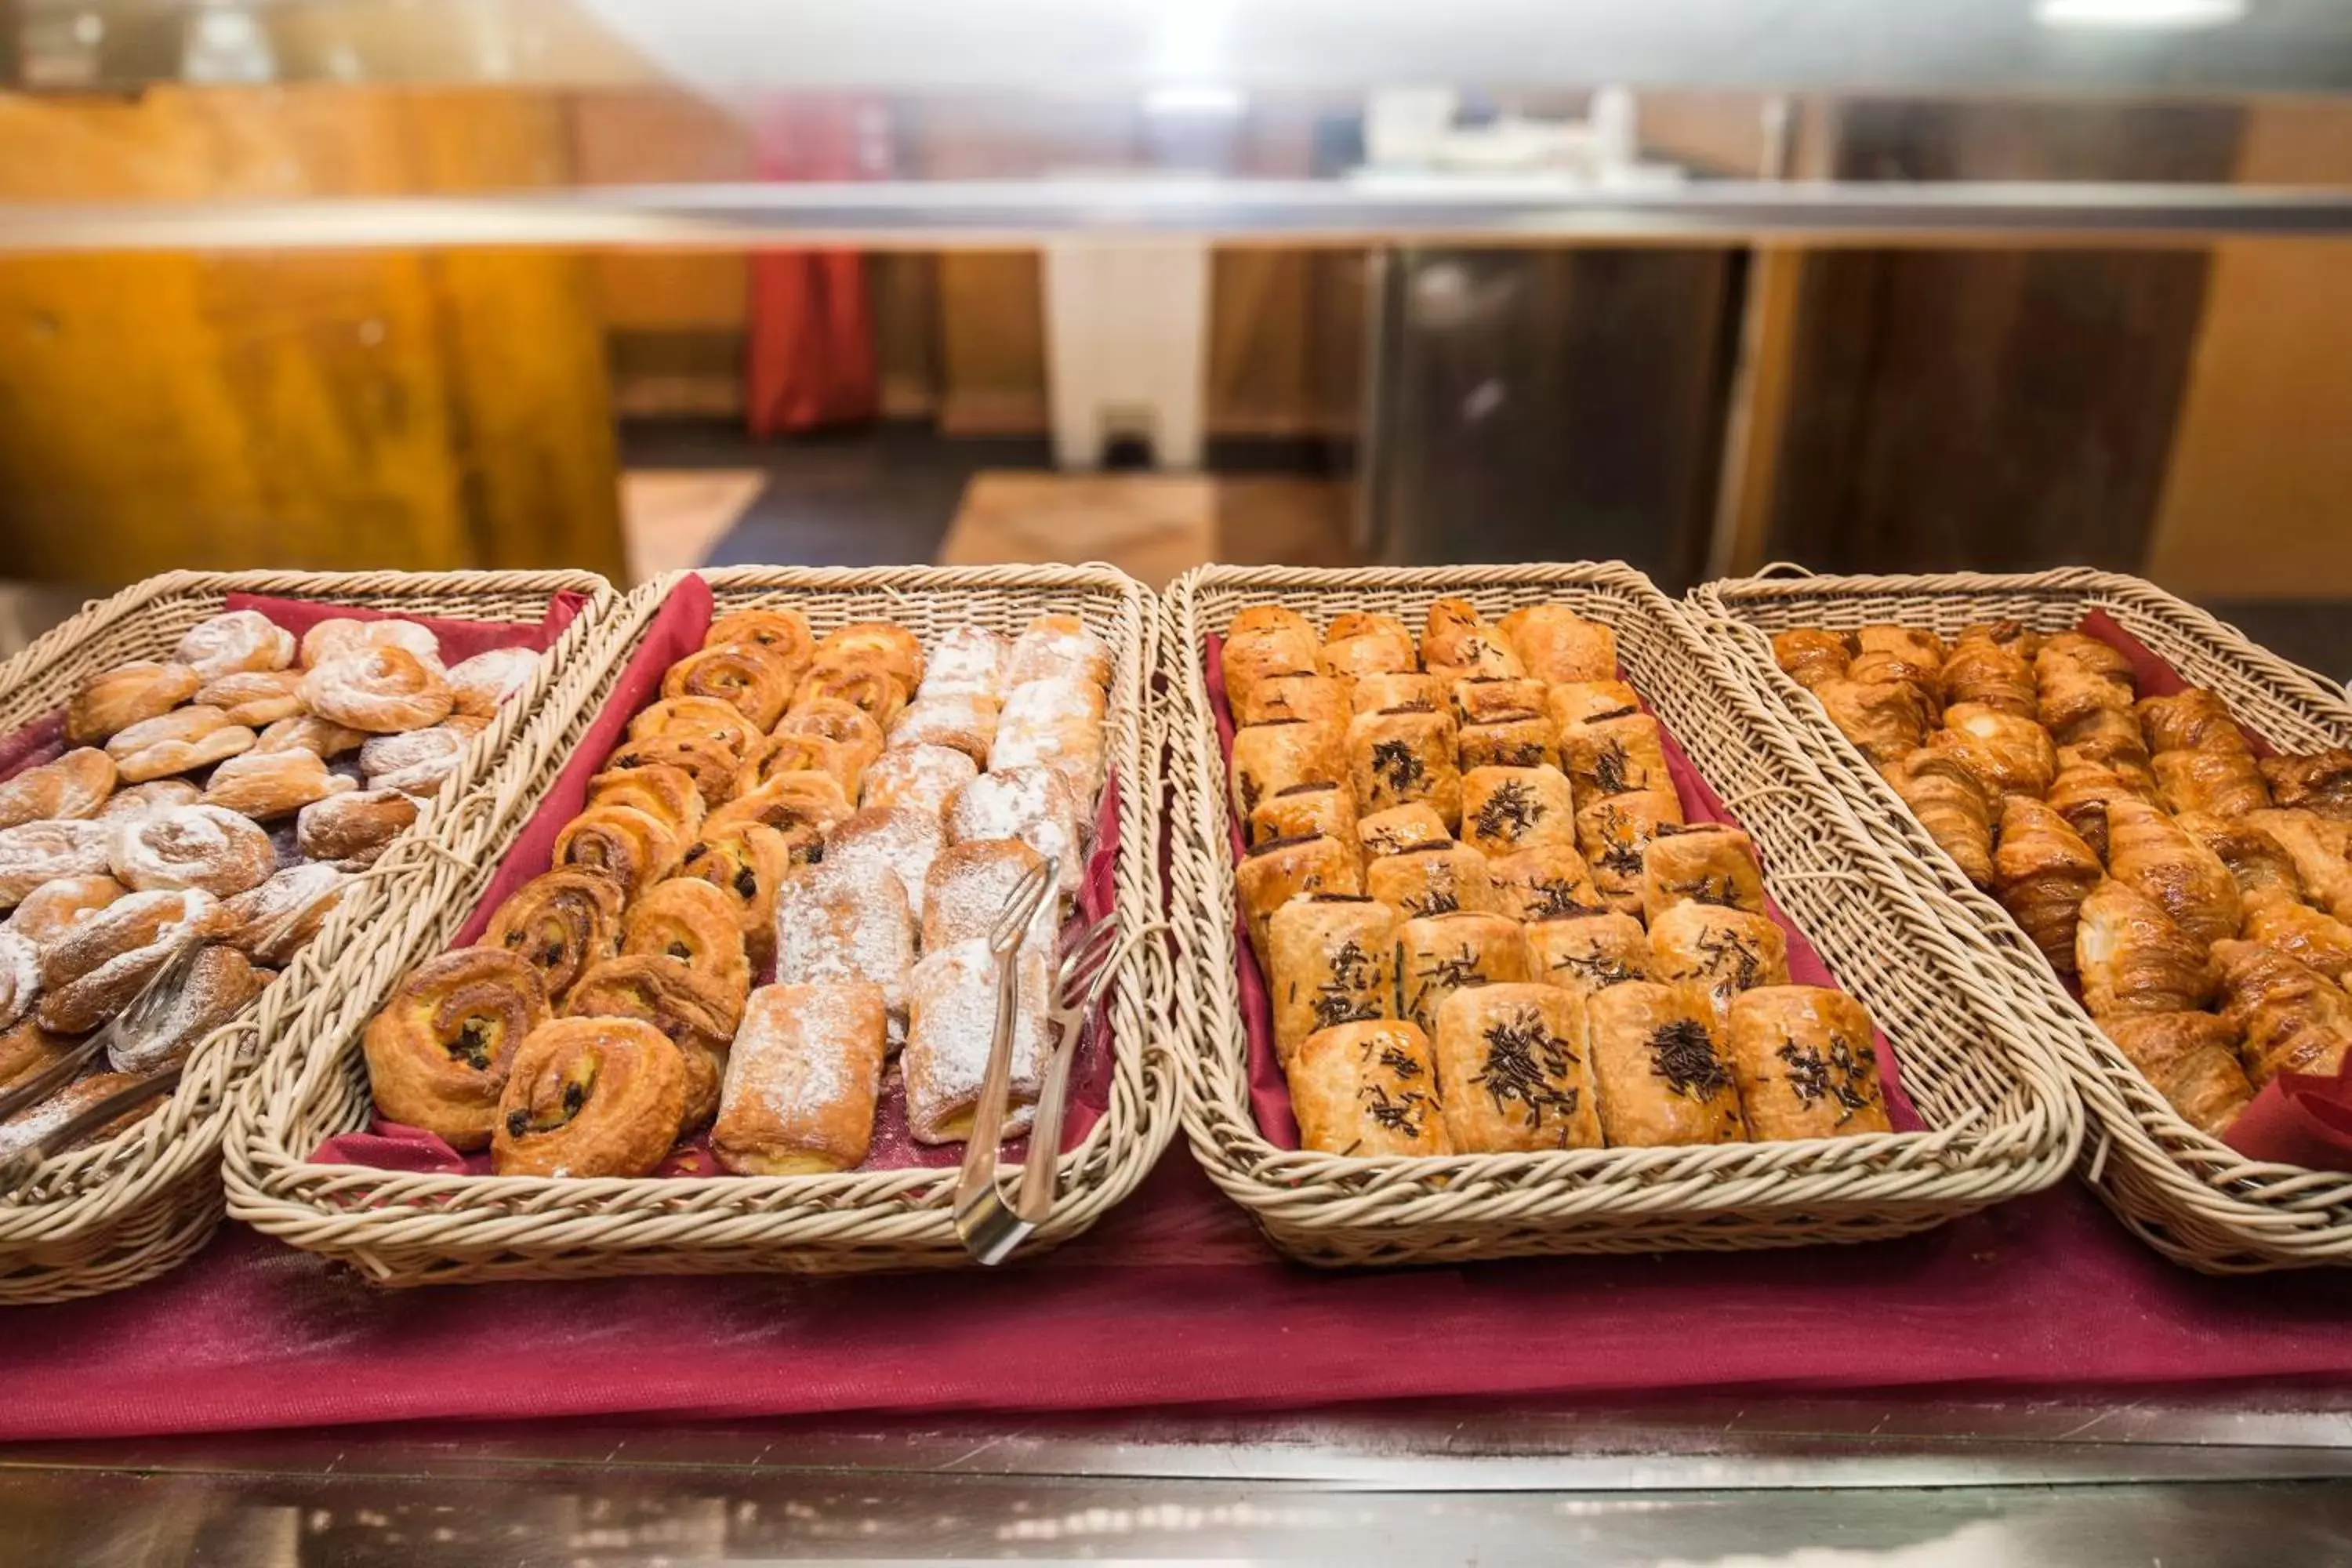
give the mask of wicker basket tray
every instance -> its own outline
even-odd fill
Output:
[[[813,1176],[599,1180],[411,1174],[308,1160],[326,1138],[366,1126],[371,1103],[360,1034],[400,976],[451,942],[495,871],[496,848],[373,954],[345,972],[342,1003],[310,1029],[307,1053],[282,1057],[233,1132],[227,1167],[232,1215],[296,1246],[347,1260],[375,1282],[404,1285],[488,1279],[779,1270],[818,1272],[949,1267],[970,1262],[951,1223],[952,1166]],[[1114,647],[1107,752],[1120,787],[1115,910],[1129,931],[1159,920],[1159,793],[1149,785],[1160,728],[1148,723],[1142,694],[1155,640],[1156,607],[1140,585],[1108,565],[875,569],[739,568],[704,572],[720,612],[774,604],[801,609],[820,630],[846,621],[887,617],[927,637],[966,623],[1014,631],[1041,612],[1075,612]],[[1083,1141],[1061,1157],[1057,1205],[1021,1253],[1024,1258],[1081,1233],[1134,1188],[1173,1137],[1181,1087],[1169,1011],[1174,981],[1165,942],[1140,942],[1114,984],[1108,1006],[1115,1045],[1109,1107]],[[635,591],[549,706],[537,731],[485,786],[502,846],[552,784],[680,574]]]
[[[1171,730],[1173,902],[1182,950],[1178,987],[1192,1074],[1184,1122],[1201,1163],[1283,1251],[1317,1265],[1386,1264],[1578,1252],[1752,1248],[1877,1238],[1912,1232],[2061,1179],[2081,1139],[2080,1110],[1998,958],[1943,897],[1902,877],[1809,762],[1782,720],[1738,681],[1671,602],[1633,569],[1611,563],[1348,571],[1206,566],[1178,581],[1164,609],[1162,665],[1181,705]],[[1624,672],[1761,848],[1769,890],[1895,1042],[1903,1080],[1928,1131],[1787,1142],[1423,1158],[1342,1158],[1278,1148],[1263,1136],[1250,1110],[1247,1046],[1235,981],[1234,896],[1224,770],[1202,667],[1202,641],[1246,605],[1280,603],[1320,622],[1341,610],[1385,611],[1416,621],[1434,596],[1464,596],[1492,616],[1525,603],[1559,600],[1616,628]]]
[[[392,613],[489,622],[540,623],[559,593],[580,594],[587,603],[530,681],[473,743],[456,777],[371,873],[356,880],[310,945],[243,1016],[199,1045],[166,1108],[108,1141],[46,1162],[31,1182],[0,1205],[0,1303],[55,1300],[120,1288],[164,1271],[204,1243],[222,1217],[219,1147],[235,1102],[252,1083],[261,1042],[288,1039],[299,1020],[336,995],[339,960],[376,942],[388,911],[432,896],[455,875],[441,846],[464,855],[469,839],[463,797],[524,725],[567,660],[588,645],[615,597],[604,579],[581,572],[251,574],[171,574],[148,580],[87,608],[0,666],[0,733],[13,733],[55,714],[83,679],[129,659],[167,658],[186,628],[221,611],[232,593],[279,596]]]
[[[2352,710],[2340,688],[2284,661],[2216,619],[2137,577],[2075,569],[2037,574],[1762,578],[1714,582],[1694,592],[1693,603],[1754,689],[1791,715],[1851,805],[1912,871],[1949,895],[2000,949],[2038,1007],[2045,1033],[2076,1082],[2092,1121],[2082,1161],[2084,1176],[2129,1227],[2164,1255],[2204,1272],[2231,1273],[2352,1261],[2352,1175],[2252,1161],[2189,1125],[2095,1026],[2003,908],[1971,886],[1885,782],[1830,721],[1817,701],[1776,667],[1769,634],[1805,624],[1838,628],[1891,620],[1950,634],[1973,622],[2013,618],[2041,631],[2072,628],[2089,610],[2101,609],[2189,681],[2217,690],[2241,721],[2285,748],[2352,744]]]

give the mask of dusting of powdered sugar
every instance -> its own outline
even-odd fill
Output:
[[[963,941],[929,952],[909,978],[909,1028],[902,1062],[910,1131],[920,1142],[949,1142],[944,1125],[971,1110],[985,1080],[997,1015],[998,964],[984,941]],[[1010,1100],[1034,1103],[1039,1091],[1047,1028],[1047,960],[1044,951],[1025,946],[1017,956]]]
[[[957,792],[980,773],[977,762],[963,752],[942,745],[920,744],[887,750],[866,769],[863,781],[863,805],[868,808],[896,806],[925,810],[937,816],[947,811]]]
[[[956,843],[1017,838],[1042,856],[1059,856],[1060,893],[1074,897],[1084,877],[1081,807],[1066,777],[1049,765],[1028,765],[989,773],[964,784],[947,812],[946,823],[950,838]]]
[[[977,759],[987,756],[999,725],[999,707],[995,698],[985,694],[960,692],[920,696],[902,711],[890,727],[889,739],[893,746],[929,744],[950,746]]]
[[[925,698],[967,693],[995,698],[1004,685],[1004,670],[1012,647],[1003,635],[982,627],[967,626],[954,628],[940,637],[929,652],[918,695]]]
[[[180,988],[163,1000],[162,1009],[135,1037],[119,1028],[108,1047],[109,1063],[118,1071],[135,1073],[150,1071],[184,1058],[213,1030],[230,1021],[262,987],[263,978],[242,953],[225,946],[206,945],[190,964]]]
[[[810,984],[855,979],[869,980],[882,987],[888,1008],[901,1012],[906,1005],[906,976],[914,961],[914,921],[899,879],[885,867],[871,864],[851,874],[829,860],[794,868],[780,884],[775,907],[776,980],[783,984]]]
[[[763,986],[751,993],[729,1062],[722,1095],[721,1124],[727,1123],[732,1108],[749,1100],[781,1141],[797,1148],[820,1148],[817,1133],[825,1110],[853,1097],[863,1103],[862,1121],[869,1125],[879,1089],[884,1055],[882,1037],[862,1042],[852,1037],[866,1026],[865,1012],[872,994],[863,982],[832,982],[791,986]]]
[[[946,834],[939,816],[914,808],[871,808],[859,812],[835,826],[826,836],[824,862],[850,877],[863,876],[870,866],[886,868],[898,879],[910,909],[921,906],[931,865],[946,845]]]
[[[1108,687],[1114,664],[1109,648],[1072,615],[1040,616],[1014,641],[1003,678],[1007,687],[1054,678],[1085,680],[1099,688]]]
[[[933,863],[926,887],[921,924],[924,952],[934,952],[973,938],[985,941],[1015,889],[1039,858],[1034,850],[1016,839],[961,843],[941,851]],[[1023,945],[1043,952],[1052,952],[1059,926],[1055,899],[1042,899]]]
[[[30,941],[13,931],[0,930],[0,1028],[13,1027],[30,1010],[40,986],[40,972],[37,950]]]

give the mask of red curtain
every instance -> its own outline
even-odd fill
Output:
[[[746,366],[748,426],[754,437],[872,419],[878,412],[878,390],[870,312],[860,253],[834,250],[757,252],[751,260],[749,353]],[[853,100],[782,101],[763,109],[755,126],[757,165],[761,178],[774,181],[839,181],[866,177],[887,169],[880,107]]]

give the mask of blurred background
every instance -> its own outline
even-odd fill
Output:
[[[1825,571],[2128,569],[2214,607],[2295,658],[2350,673],[2352,437],[2352,7],[2327,0],[1366,0],[798,4],[739,0],[0,0],[0,644],[12,646],[87,595],[172,567],[584,565],[623,579],[701,563],[1110,559],[1154,583],[1207,559],[1326,564],[1623,557],[1671,590],[1783,558]]]

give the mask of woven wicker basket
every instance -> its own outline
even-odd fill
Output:
[[[1445,1261],[1549,1253],[1753,1248],[1870,1239],[1909,1233],[2061,1179],[2080,1142],[2080,1110],[1996,956],[1942,896],[1900,875],[1799,749],[1784,721],[1758,699],[1643,575],[1612,563],[1359,571],[1204,567],[1178,581],[1166,607],[1161,664],[1182,703],[1171,737],[1177,791],[1171,869],[1182,955],[1178,984],[1192,1070],[1184,1121],[1201,1163],[1286,1253],[1321,1266]],[[1228,837],[1225,775],[1202,668],[1202,641],[1249,604],[1284,604],[1320,623],[1339,610],[1387,611],[1416,623],[1434,596],[1464,596],[1492,616],[1523,604],[1558,600],[1615,627],[1626,674],[1764,852],[1769,889],[1895,1044],[1904,1083],[1930,1131],[1800,1142],[1431,1158],[1345,1158],[1278,1149],[1262,1135],[1250,1110],[1247,1047],[1234,975],[1234,880]]]
[[[1694,605],[1754,689],[1792,716],[1849,803],[1915,875],[1943,889],[2001,950],[2041,1014],[2042,1030],[2074,1077],[2092,1120],[2082,1163],[2084,1177],[2127,1226],[2164,1255],[2205,1272],[2231,1273],[2352,1261],[2352,1175],[2250,1161],[2186,1123],[2095,1025],[2000,905],[1974,889],[1811,697],[1776,667],[1769,634],[1797,626],[1847,627],[1888,620],[1950,634],[1973,622],[2012,618],[2042,631],[2071,628],[2091,609],[2102,609],[2189,681],[2217,690],[2239,719],[2287,750],[2352,743],[2352,708],[2339,687],[2276,658],[2226,625],[2138,578],[2079,569],[2036,574],[1759,578],[1709,583],[1693,594]]]
[[[604,579],[580,572],[299,574],[165,574],[89,606],[0,666],[0,732],[14,732],[58,710],[83,679],[129,659],[167,658],[186,628],[221,611],[231,593],[284,596],[387,612],[489,622],[540,623],[558,593],[583,594],[588,603],[527,685],[473,743],[455,778],[376,868],[355,881],[312,943],[242,1016],[199,1045],[166,1108],[108,1141],[46,1162],[33,1180],[0,1204],[0,1303],[56,1300],[122,1287],[163,1272],[203,1245],[221,1218],[223,1199],[216,1156],[235,1101],[250,1084],[260,1042],[285,1040],[339,991],[340,961],[375,943],[389,911],[434,897],[455,875],[442,847],[466,853],[469,819],[461,819],[467,788],[508,746],[568,660],[589,644],[614,596]]]
[[[947,1267],[970,1262],[951,1223],[952,1167],[815,1176],[624,1180],[417,1175],[307,1161],[325,1139],[365,1126],[371,1103],[360,1035],[400,976],[453,939],[495,870],[496,849],[366,962],[345,972],[342,1003],[312,1029],[306,1055],[287,1054],[234,1131],[227,1164],[232,1214],[296,1246],[345,1259],[378,1283],[406,1285],[486,1279],[781,1270],[820,1272]],[[744,568],[704,572],[721,612],[765,604],[797,607],[821,630],[849,620],[889,618],[927,637],[968,623],[1014,632],[1042,612],[1076,613],[1116,650],[1107,751],[1121,788],[1115,909],[1125,928],[1137,931],[1159,920],[1158,793],[1148,785],[1160,728],[1147,724],[1143,693],[1154,640],[1156,607],[1141,586],[1109,566],[1033,566],[868,570]],[[1110,1106],[1085,1140],[1060,1159],[1059,1196],[1051,1217],[1022,1249],[1025,1258],[1083,1232],[1135,1187],[1173,1136],[1180,1088],[1169,1013],[1174,981],[1165,943],[1143,942],[1130,955],[1109,996],[1116,1055]],[[486,790],[502,846],[554,783],[677,576],[636,590]]]

